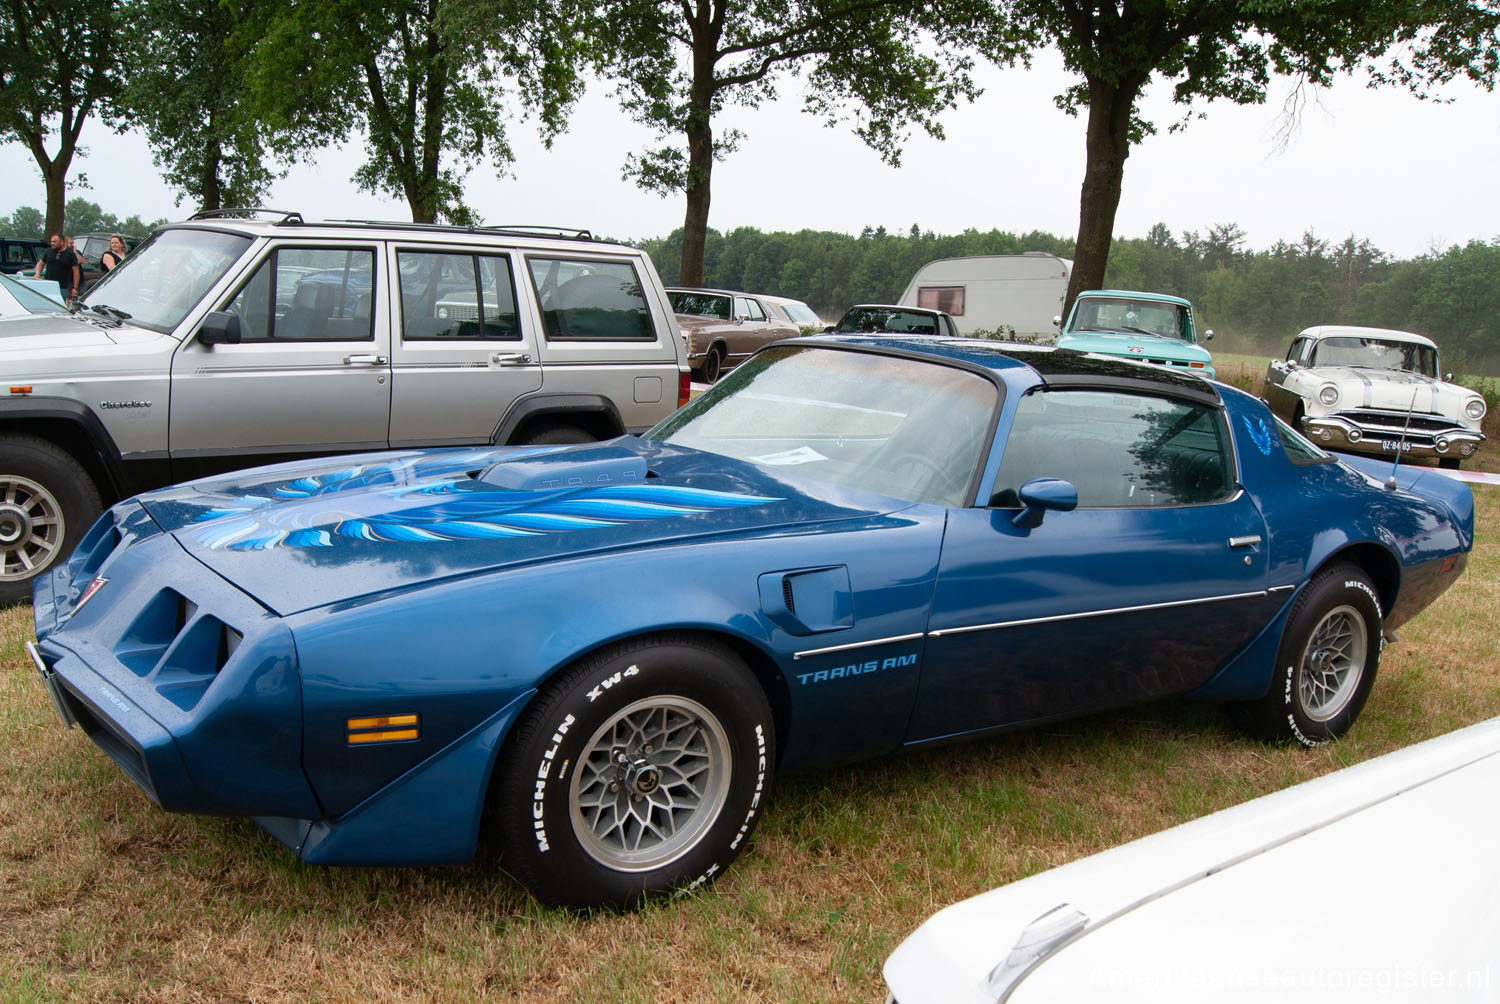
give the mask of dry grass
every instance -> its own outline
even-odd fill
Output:
[[[28,610],[5,611],[0,620],[0,1002],[184,1001],[329,1002],[528,1001],[874,1002],[883,998],[878,966],[900,939],[933,910],[978,891],[1500,712],[1500,659],[1492,619],[1500,604],[1500,491],[1479,486],[1480,538],[1467,575],[1389,648],[1366,714],[1345,743],[1312,752],[1246,742],[1225,724],[1220,708],[1171,702],[918,755],[785,777],[755,845],[720,884],[687,900],[628,915],[580,915],[540,910],[492,864],[453,869],[320,869],[302,865],[247,821],[174,816],[159,812],[80,732],[63,732],[20,646],[29,633]]]

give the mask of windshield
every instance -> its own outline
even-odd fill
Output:
[[[1317,343],[1309,364],[1315,366],[1353,366],[1407,371],[1435,378],[1437,374],[1436,350],[1431,346],[1418,343],[1377,338],[1340,336],[1325,338]]]
[[[1087,331],[1116,332],[1124,331],[1178,339],[1186,341],[1190,340],[1187,311],[1179,305],[1139,299],[1104,297],[1081,297],[1076,307],[1074,321],[1069,330],[1073,332]]]
[[[852,308],[842,317],[835,330],[840,333],[877,332],[916,334],[938,334],[937,319],[934,314],[882,307],[878,308]]]
[[[647,438],[731,457],[828,483],[858,488],[909,500],[952,506],[964,505],[979,467],[999,397],[998,387],[980,375],[950,366],[849,350],[787,346],[763,350],[646,434]]]
[[[172,332],[201,298],[245,252],[252,240],[246,236],[194,229],[170,229],[156,234],[126,258],[81,299],[86,306],[97,308],[106,306],[129,317],[134,324],[162,332]]]
[[[729,296],[683,291],[669,291],[668,296],[675,313],[727,320],[731,319],[731,302]]]

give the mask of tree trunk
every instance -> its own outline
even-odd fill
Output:
[[[67,162],[48,161],[41,164],[41,169],[44,176],[46,192],[46,218],[45,237],[49,239],[52,234],[66,234],[65,225],[66,182],[68,170]]]
[[[204,155],[199,194],[201,203],[200,210],[210,211],[222,209],[222,187],[219,176],[222,159],[220,144],[216,141],[210,141]]]
[[[689,111],[685,129],[688,146],[688,169],[685,181],[686,204],[679,283],[685,286],[703,285],[706,236],[711,198],[711,177],[713,161],[712,107],[721,23],[712,18],[710,8],[701,5],[692,23],[693,47],[692,59],[693,73],[689,96]]]
[[[1067,317],[1078,292],[1103,286],[1115,219],[1121,195],[1124,165],[1130,149],[1129,133],[1132,110],[1140,86],[1115,86],[1091,78],[1086,141],[1086,169],[1081,191],[1079,224],[1072,269],[1062,316]]]
[[[706,237],[711,197],[712,136],[705,111],[705,125],[701,128],[688,128],[689,163],[679,284],[686,286],[701,286],[703,282]]]

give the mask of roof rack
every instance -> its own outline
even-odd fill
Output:
[[[588,229],[535,225],[471,226],[403,221],[389,221],[362,219],[333,219],[325,223],[411,231],[431,231],[447,233],[464,233],[509,236],[552,236],[564,239],[591,241],[596,239]]]
[[[201,210],[188,218],[191,221],[226,218],[254,218],[261,214],[269,216],[279,216],[278,224],[305,223],[301,213],[263,207],[232,207],[212,210]]]

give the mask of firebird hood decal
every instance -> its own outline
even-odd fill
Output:
[[[501,447],[347,457],[232,473],[150,493],[139,500],[151,519],[190,555],[268,608],[283,614],[439,580],[533,568],[586,555],[674,545],[707,545],[745,535],[828,532],[832,527],[890,510],[892,499],[783,476],[779,470],[625,437],[612,443],[549,447]]]
[[[199,516],[205,524],[192,534],[197,544],[211,549],[258,550],[276,547],[331,547],[339,537],[394,543],[422,543],[530,536],[599,528],[630,521],[663,519],[723,509],[751,507],[781,501],[775,498],[669,486],[626,485],[531,493],[497,490],[472,480],[451,480],[385,488],[349,500],[325,494],[325,486],[305,477],[278,489],[269,497],[244,497],[237,505],[216,507]],[[347,472],[346,481],[360,477],[357,472]],[[306,498],[305,504],[284,500]]]

